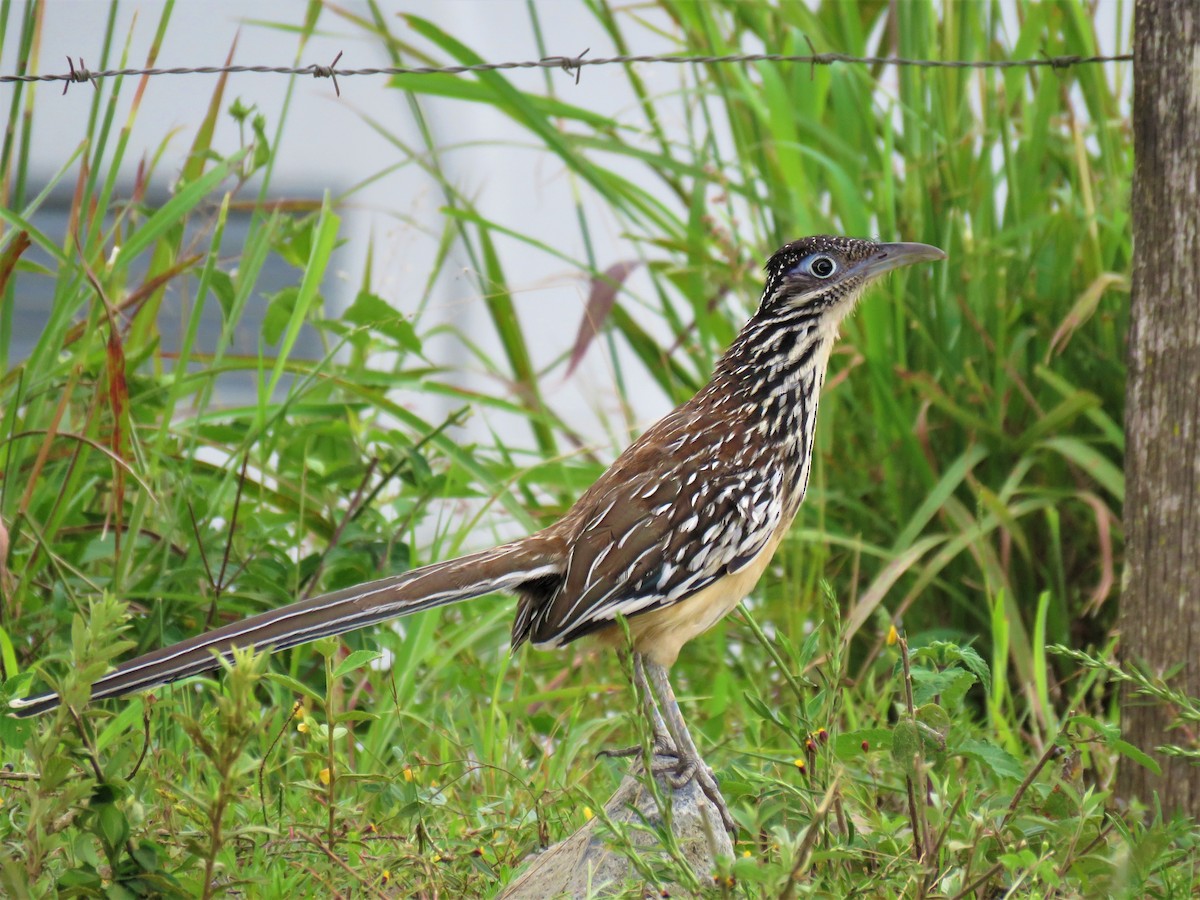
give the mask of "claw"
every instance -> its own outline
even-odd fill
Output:
[[[654,757],[679,758],[679,753],[668,735],[656,734],[651,741],[651,749]],[[644,752],[644,747],[640,744],[620,749],[603,749],[596,752],[596,758],[625,758],[639,756]]]
[[[694,780],[702,793],[711,803],[720,815],[723,825],[732,837],[737,834],[737,826],[721,793],[714,774],[702,761],[680,756],[677,765],[665,772],[666,778],[672,789],[679,790]]]
[[[599,750],[595,754],[595,758],[627,758],[641,753],[643,749],[640,745],[636,745],[618,749],[611,749],[607,748]]]
[[[686,760],[680,760],[673,768],[666,773],[667,780],[673,789],[678,790],[684,787],[696,777],[698,770],[694,761]]]
[[[676,761],[662,765],[653,766],[651,772],[656,777],[662,777],[673,791],[678,791],[694,781],[704,795],[712,804],[719,813],[724,827],[732,836],[736,836],[736,824],[721,794],[713,771],[701,761],[684,756],[673,750],[656,755],[670,757]],[[622,751],[600,751],[605,755],[633,755]],[[635,748],[639,753],[641,748]]]
[[[662,776],[672,790],[680,790],[694,780],[703,794],[713,805],[719,813],[724,827],[732,836],[736,836],[736,824],[721,794],[713,771],[700,760],[686,756],[677,749],[669,736],[656,733],[651,745],[655,759],[663,757],[673,761],[661,765],[652,763],[650,770],[655,777]],[[636,745],[631,747],[616,749],[602,749],[596,753],[596,758],[626,758],[643,755],[644,746]]]

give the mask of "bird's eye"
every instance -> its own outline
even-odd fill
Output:
[[[815,277],[824,279],[833,275],[837,268],[836,264],[829,256],[817,256],[808,264],[809,272]]]

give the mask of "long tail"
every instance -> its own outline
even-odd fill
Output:
[[[231,659],[234,649],[278,650],[361,628],[386,620],[496,592],[514,590],[526,582],[560,573],[562,562],[549,541],[534,537],[298,602],[236,622],[125,662],[92,685],[92,700],[128,694],[218,668],[220,658]],[[61,698],[53,692],[10,702],[11,712],[20,717],[37,715],[58,707]]]

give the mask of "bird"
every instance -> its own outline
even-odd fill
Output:
[[[275,651],[422,611],[504,591],[518,597],[511,635],[512,647],[558,648],[589,635],[605,645],[632,649],[634,678],[652,723],[655,747],[674,761],[675,786],[695,779],[732,834],[737,828],[713,774],[703,763],[681,713],[667,674],[684,644],[712,627],[749,594],[770,562],[805,497],[811,468],[818,404],[830,354],[842,324],[868,286],[886,272],[915,263],[945,259],[943,250],[922,243],[887,243],[822,234],[786,243],[768,259],[760,302],[701,390],[642,433],[555,523],[520,540],[272,609],[124,662],[92,684],[92,701],[132,693],[219,668],[236,650]],[[52,692],[10,701],[10,713],[22,717],[45,713],[61,703]]]

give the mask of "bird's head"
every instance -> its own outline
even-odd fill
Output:
[[[918,262],[944,259],[946,254],[936,247],[919,243],[882,243],[846,237],[821,235],[798,240],[781,247],[766,264],[767,278],[760,308],[766,312],[805,309],[815,312],[828,311],[840,318],[850,312],[854,303],[868,284],[889,270]]]

